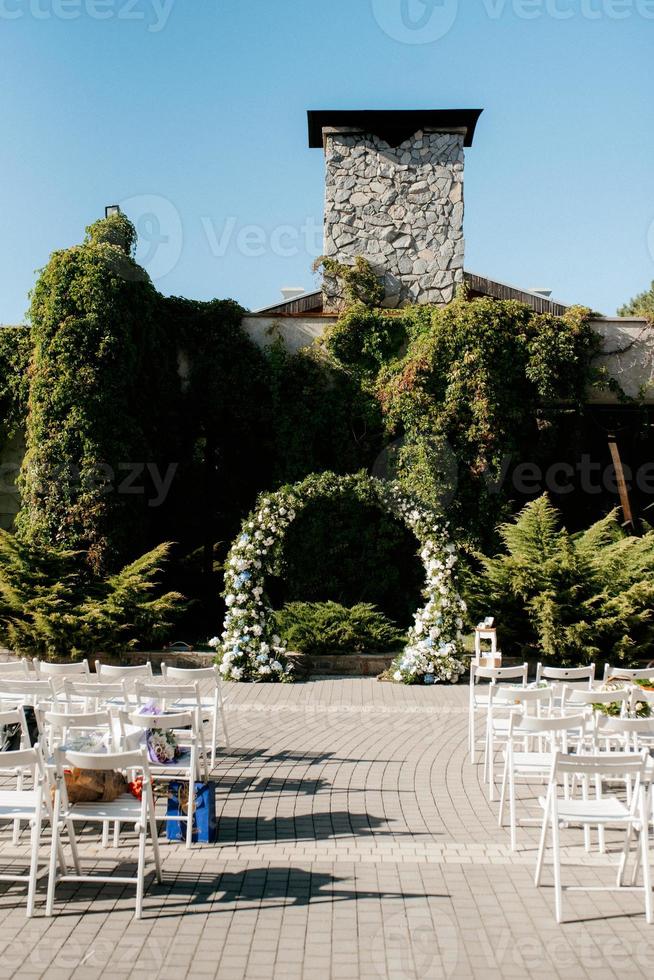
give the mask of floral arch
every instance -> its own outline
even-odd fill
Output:
[[[407,683],[457,682],[464,669],[460,659],[462,620],[466,607],[456,588],[456,549],[449,536],[448,525],[432,511],[404,492],[397,483],[382,481],[362,473],[342,477],[329,472],[311,475],[299,483],[259,497],[255,509],[249,514],[231,548],[225,567],[225,600],[227,607],[221,640],[215,637],[211,644],[219,650],[220,671],[227,680],[292,681],[292,666],[278,636],[273,635],[271,617],[264,590],[266,573],[279,569],[281,549],[287,529],[302,509],[313,500],[335,498],[347,495],[363,504],[374,505],[402,520],[418,540],[426,578],[423,594],[426,602],[416,613],[405,650],[393,661],[392,676],[395,681]]]

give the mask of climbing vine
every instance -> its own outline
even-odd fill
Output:
[[[361,375],[363,383],[374,390],[383,411],[389,437],[399,441],[394,460],[397,478],[433,506],[443,507],[443,461],[446,457],[446,503],[457,525],[476,541],[492,533],[507,501],[502,485],[513,457],[525,459],[554,427],[552,407],[564,404],[577,409],[583,405],[585,388],[598,379],[592,363],[600,342],[588,323],[590,311],[576,306],[561,317],[538,313],[516,301],[471,300],[463,294],[447,307],[402,311],[394,316],[355,307],[346,313],[325,340],[328,351],[340,364]]]

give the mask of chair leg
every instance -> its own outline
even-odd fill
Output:
[[[488,777],[489,799],[490,801],[494,801],[495,797],[495,745],[493,736],[491,731],[488,744],[489,748],[488,757]]]
[[[515,783],[515,777],[512,767],[509,772],[509,806],[510,828],[510,833],[511,847],[513,851],[517,850],[516,814]]]
[[[475,710],[473,705],[470,705],[469,713],[468,736],[468,743],[470,760],[471,764],[475,764]]]
[[[156,821],[156,816],[152,809],[149,814],[150,831],[152,842],[153,853],[157,883],[162,884],[162,876],[160,852],[157,826]]]
[[[146,825],[144,822],[143,825],[139,824],[139,849],[136,888],[135,916],[133,917],[138,920],[142,917],[143,898],[144,890],[145,856],[146,842]]]
[[[40,806],[34,818],[31,822],[31,853],[26,916],[31,917],[34,911],[35,895],[38,871],[38,864],[42,817],[41,817]]]
[[[498,823],[499,828],[503,826],[503,819],[507,785],[509,760],[507,755],[504,766],[503,771],[499,804]]]
[[[542,872],[544,863],[544,858],[547,832],[549,820],[549,794],[544,808],[543,819],[539,843],[534,881],[535,886],[539,887],[541,883]]]
[[[58,799],[55,799],[55,814],[52,823],[52,837],[47,888],[46,909],[46,916],[52,916],[57,875],[57,863],[60,847],[60,825]],[[62,874],[65,874],[65,866],[62,870]]]
[[[195,787],[194,774],[191,772],[189,779],[189,790],[188,797],[187,820],[186,847],[190,849],[192,845],[193,827],[193,818],[195,806]]]
[[[226,718],[224,702],[222,696],[222,691],[218,688],[218,703],[226,750],[230,752],[230,742]],[[217,738],[217,728],[214,733],[213,746],[212,765],[215,765],[215,749]],[[215,725],[217,726],[217,719],[215,719]]]
[[[18,846],[19,842],[20,830],[21,823],[20,820],[16,819],[13,821],[12,846]],[[23,787],[23,774],[22,770],[18,770],[16,787],[17,791],[22,791]]]
[[[555,910],[556,920],[559,925],[562,921],[562,897],[561,874],[560,851],[560,843],[558,817],[554,814],[551,819],[552,827],[552,839],[553,861],[555,892]]]
[[[633,827],[629,825],[625,833],[625,837],[620,859],[617,875],[616,887],[620,887],[624,885],[625,873],[631,846],[632,833]]]
[[[641,797],[640,814],[641,822],[640,837],[643,872],[643,884],[645,895],[645,903],[646,923],[651,924],[653,920],[652,889],[649,856],[649,793],[646,794],[641,787]]]

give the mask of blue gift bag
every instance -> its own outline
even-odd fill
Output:
[[[211,782],[202,783],[195,783],[195,793],[192,836],[192,842],[215,843],[218,838],[215,801],[215,783]],[[185,842],[187,831],[187,821],[183,819],[175,819],[188,813],[188,783],[179,781],[171,781],[168,786],[167,809],[167,840]]]

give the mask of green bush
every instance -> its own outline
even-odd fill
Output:
[[[504,652],[535,653],[559,664],[581,664],[603,658],[616,664],[654,655],[654,530],[650,529],[640,537],[628,536],[621,528],[616,510],[583,532],[572,536],[561,526],[558,513],[545,494],[527,505],[514,520],[499,527],[505,553],[492,557],[479,556],[482,574],[468,577],[466,593],[473,617],[495,615]]]
[[[346,607],[332,601],[322,602],[297,602],[289,603],[275,613],[276,628],[283,642],[290,650],[311,654],[374,652],[384,652],[397,649],[407,639],[400,629],[372,605],[367,603],[360,603],[352,607]]]
[[[157,585],[170,553],[170,544],[163,544],[109,577],[99,577],[92,572],[79,553],[59,551],[45,546],[36,548],[24,544],[8,532],[0,531],[0,638],[12,651],[25,655],[48,658],[90,656],[100,653],[118,653],[138,645],[142,647],[161,642],[184,607],[185,599],[176,592],[161,592]]]

